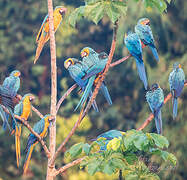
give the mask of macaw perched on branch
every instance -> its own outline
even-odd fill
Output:
[[[10,77],[6,77],[2,85],[0,85],[0,115],[3,120],[3,127],[5,130],[7,126],[8,126],[10,130],[10,127],[8,122],[9,116],[9,114],[3,110],[3,109],[2,105],[7,108],[11,115],[13,119],[14,122],[15,120],[13,113],[14,106],[17,104],[18,99],[17,94],[18,89],[19,91],[20,85],[20,78],[19,78],[21,74],[20,71],[16,70],[13,70],[9,76]]]
[[[48,128],[49,128],[51,119],[52,119],[51,115],[45,115],[43,118],[34,125],[33,130],[40,135],[41,138],[43,138],[47,136]],[[27,145],[25,150],[27,154],[26,153],[25,163],[23,168],[24,170],[24,174],[26,174],[28,167],[31,157],[33,150],[35,146],[38,142],[38,140],[36,136],[34,134],[30,133],[28,138]]]
[[[98,143],[100,142],[98,141],[100,138],[104,138],[105,145],[100,147],[100,150],[104,150],[103,151],[107,150],[107,145],[109,142],[110,141],[115,138],[117,138],[122,137],[125,133],[121,131],[117,130],[112,130],[108,131],[104,133],[103,133],[96,138],[98,139],[95,139],[99,142]]]
[[[47,14],[45,18],[43,21],[37,36],[36,40],[37,46],[35,58],[34,63],[35,64],[39,57],[44,45],[45,45],[45,44],[49,39],[50,38],[49,33],[49,18]],[[67,9],[61,6],[57,6],[54,11],[53,13],[54,25],[54,29],[55,33],[61,23],[62,20],[65,14]]]
[[[154,39],[151,28],[150,27],[150,20],[147,18],[141,18],[138,22],[138,23],[135,27],[135,31],[136,33],[139,37],[140,38],[144,48],[144,46],[149,46],[149,47],[151,50],[156,60],[159,61],[159,58],[157,50],[154,43]]]
[[[142,57],[142,48],[140,39],[136,33],[129,32],[126,36],[125,34],[124,42],[131,55],[135,58],[139,76],[142,81],[143,81],[145,89],[147,90],[148,86],[147,78],[145,70],[144,63]]]
[[[83,71],[85,71],[87,76],[87,78],[89,78],[86,88],[80,100],[78,105],[77,105],[76,109],[80,106],[82,107],[83,104],[86,100],[94,84],[94,82],[97,83],[97,81],[96,77],[100,75],[103,71],[106,65],[108,60],[108,56],[107,54],[103,52],[99,54],[95,52],[92,48],[88,47],[85,47],[81,52],[81,57],[83,58],[81,62],[82,62],[83,66]],[[109,93],[105,83],[103,82],[101,86],[101,90],[107,101],[110,106],[112,103],[112,101]]]
[[[70,77],[71,75],[72,79],[74,79],[77,84],[77,86],[78,84],[83,92],[84,92],[85,89],[88,82],[88,79],[86,79],[86,74],[83,70],[83,66],[82,62],[77,60],[78,59],[73,58],[69,58],[64,62],[64,67],[69,71]],[[96,101],[94,101],[92,105],[95,111],[98,112],[99,112],[99,110],[97,106]],[[93,96],[92,95],[92,91],[90,91],[89,97]],[[84,79],[85,77],[85,81]]]
[[[146,99],[149,105],[151,110],[154,115],[156,127],[157,128],[157,132],[158,134],[162,134],[162,122],[161,109],[164,103],[164,96],[163,91],[157,83],[156,83],[151,86],[151,90],[147,91],[146,95]]]
[[[177,110],[178,98],[181,94],[184,87],[185,77],[184,71],[182,70],[181,65],[177,62],[175,63],[174,63],[173,67],[173,71],[171,72],[169,76],[169,80],[170,90],[172,95],[173,101],[172,100],[173,104],[173,118],[174,120],[177,116]]]
[[[19,103],[19,104],[16,105],[14,109],[14,114],[20,116],[20,118],[25,119],[23,120],[27,121],[29,116],[30,115],[32,110],[31,109],[31,102],[36,98],[31,94],[27,94],[25,95],[24,95]],[[22,124],[19,119],[16,119],[17,123],[16,125],[13,120],[13,125],[12,125],[13,130],[12,135],[15,131],[15,139],[16,151],[16,155],[17,165],[19,168],[19,162],[21,158],[20,146],[20,142],[21,130]]]

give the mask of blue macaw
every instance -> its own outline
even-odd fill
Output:
[[[0,104],[1,102],[0,109],[0,115],[3,120],[3,127],[5,130],[7,126],[8,126],[10,130],[10,127],[8,122],[9,116],[10,115],[6,112],[4,112],[4,111],[1,105],[2,105],[7,108],[11,115],[14,121],[15,121],[14,115],[13,114],[13,110],[16,103],[17,95],[17,91],[19,90],[20,84],[20,78],[19,78],[21,74],[20,71],[16,70],[14,72],[13,70],[9,76],[10,77],[5,78],[5,79],[2,85],[0,85]]]
[[[150,27],[150,22],[148,18],[141,18],[138,22],[138,23],[135,27],[135,31],[137,35],[138,35],[141,40],[142,43],[146,46],[148,45],[152,52],[156,60],[159,61],[159,58],[157,50],[154,43],[154,39],[151,28]]]
[[[147,90],[148,85],[147,78],[145,70],[144,63],[142,57],[142,48],[140,39],[136,33],[129,32],[128,35],[125,35],[124,42],[131,55],[134,56],[135,60],[136,60],[136,64],[138,71],[139,76],[142,81],[143,81],[145,89]]]
[[[81,98],[78,105],[77,105],[76,109],[80,106],[82,107],[83,104],[86,100],[94,84],[96,78],[99,73],[102,73],[106,65],[108,60],[108,56],[107,54],[103,52],[99,54],[95,52],[92,48],[86,47],[81,51],[82,62],[83,66],[83,71],[85,71],[87,75],[87,78],[89,78],[88,83],[84,92],[84,93]],[[101,90],[107,101],[110,106],[112,103],[112,101],[109,93],[105,83],[102,83],[101,88]]]
[[[24,174],[26,174],[28,167],[31,157],[33,150],[35,146],[38,142],[38,140],[36,136],[34,134],[30,133],[28,139],[25,151],[26,151],[27,155],[26,153],[25,163],[23,168],[24,170]],[[47,136],[48,129],[50,125],[51,115],[45,115],[43,118],[34,125],[33,130],[40,135],[41,138],[43,138]]]
[[[174,120],[177,116],[177,103],[178,105],[177,99],[181,94],[183,89],[185,80],[185,76],[184,72],[181,67],[181,65],[177,62],[175,63],[174,63],[173,67],[173,71],[171,72],[169,76],[169,80],[170,90],[172,95],[173,101],[173,118]]]
[[[14,109],[14,114],[20,116],[20,118],[24,119],[26,122],[28,119],[28,118],[32,111],[31,110],[31,102],[36,98],[31,94],[28,94],[24,95],[19,103],[19,104],[16,105]],[[19,162],[21,158],[20,145],[20,140],[22,124],[19,119],[16,119],[17,124],[14,123],[14,120],[12,126],[13,131],[12,134],[15,132],[15,139],[16,151],[16,155],[17,165],[19,168]]]
[[[157,128],[157,132],[158,134],[162,134],[162,122],[161,109],[163,105],[164,101],[164,97],[163,90],[159,87],[160,86],[156,83],[151,86],[151,90],[147,91],[146,95],[146,99],[149,105],[151,110],[154,115],[156,127]]]
[[[108,131],[104,133],[103,133],[96,138],[96,140],[99,140],[100,138],[104,138],[105,145],[100,147],[100,151],[101,150],[105,151],[107,149],[107,145],[109,142],[111,140],[115,138],[118,138],[123,136],[124,134],[124,132],[117,130],[110,130]],[[99,145],[99,141],[97,141],[98,143]]]
[[[70,75],[80,87],[84,93],[87,83],[88,85],[88,78],[86,78],[86,74],[83,70],[82,66],[83,66],[82,62],[77,60],[78,59],[72,58],[68,58],[64,63],[64,67],[68,70]],[[92,105],[95,111],[98,112],[99,112],[99,109],[98,109],[96,101],[94,101]],[[89,95],[90,99],[92,95],[92,91],[90,91]],[[85,81],[84,79],[85,77]]]

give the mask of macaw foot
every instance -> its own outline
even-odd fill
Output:
[[[81,94],[83,92],[81,87],[78,91],[78,94]]]
[[[11,133],[12,136],[15,132],[15,130],[12,130]]]
[[[102,77],[102,73],[99,73],[94,81],[94,86],[96,86],[101,78]]]

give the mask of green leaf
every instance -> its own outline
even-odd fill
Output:
[[[90,163],[89,161],[88,168],[88,172],[90,175],[94,175],[98,170],[99,172],[99,166],[103,160],[104,159],[96,159],[92,160]]]
[[[161,152],[161,156],[166,162],[168,160],[172,165],[176,166],[177,160],[175,156],[171,153],[165,152],[167,151],[163,151]]]
[[[116,8],[111,4],[108,3],[107,5],[105,2],[105,9],[108,16],[112,22],[113,23],[115,23],[118,18],[120,17],[120,13],[118,12],[117,8]]]
[[[104,10],[103,3],[101,2],[96,2],[98,3],[87,5],[86,4],[85,9],[84,16],[89,18],[91,20],[96,24],[101,20],[104,15]]]
[[[67,152],[66,150],[66,157],[68,153],[69,155],[70,153],[71,158],[77,157],[77,156],[81,154],[83,145],[85,144],[81,142],[81,143],[76,144],[71,147]]]
[[[128,163],[132,165],[133,163],[134,165],[134,162],[138,160],[138,157],[136,155],[132,153],[129,153],[125,155],[125,158]]]
[[[126,15],[127,10],[127,6],[124,2],[118,1],[112,1],[112,5],[117,9],[118,9],[119,13],[125,15]]]
[[[167,0],[167,1],[170,5],[171,0]]]
[[[155,7],[162,13],[165,9],[166,11],[167,6],[166,2],[163,0],[145,0],[144,3],[145,1],[145,6],[148,7],[154,8]]]
[[[72,12],[71,13],[69,16],[68,20],[70,25],[73,27],[75,27],[76,23],[77,20],[83,16],[84,12],[84,6],[79,6],[81,7],[77,8]]]
[[[116,167],[118,169],[125,169],[126,165],[121,159],[114,158],[113,157],[110,161],[114,167]]]
[[[148,145],[149,141],[146,135],[142,133],[143,134],[140,134],[136,135],[133,141],[136,148],[140,150],[143,150],[146,145]]]
[[[133,173],[128,173],[130,174],[125,175],[125,180],[138,180],[139,179],[137,174]]]
[[[103,172],[109,175],[112,175],[115,171],[115,167],[113,166],[112,165],[110,162],[108,162],[104,164],[104,167]]]
[[[160,148],[164,148],[164,147],[168,148],[169,144],[168,140],[166,139],[167,138],[158,134],[153,133],[149,133],[156,145],[157,146]]]
[[[90,146],[87,142],[86,144],[84,144],[82,148],[83,148],[83,152],[84,151],[86,155],[89,155],[91,148],[91,144]]]

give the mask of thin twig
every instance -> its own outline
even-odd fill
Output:
[[[149,116],[144,122],[137,130],[142,130],[151,122],[154,117],[155,116],[151,113]],[[164,104],[165,104],[171,99],[172,95],[173,94],[169,93],[164,100]],[[187,86],[187,81],[186,79],[184,86]]]
[[[66,170],[76,165],[81,163],[85,158],[86,157],[82,157],[82,158],[77,159],[73,161],[58,169],[56,171],[54,174],[54,176],[56,176],[61,173],[62,173]]]
[[[125,57],[123,57],[123,58],[116,61],[110,64],[110,67],[113,67],[125,61],[131,57],[133,55],[129,55]]]
[[[56,114],[57,113],[62,103],[66,98],[77,86],[77,84],[74,84],[73,86],[69,88],[66,92],[60,99],[57,104],[56,110]]]
[[[39,109],[37,109],[33,106],[31,106],[32,110],[41,118],[45,117],[37,110]]]

